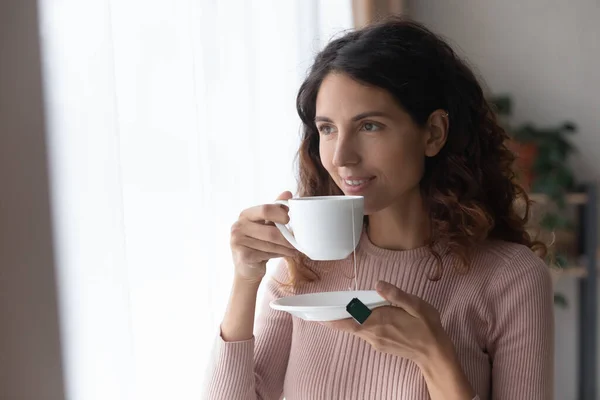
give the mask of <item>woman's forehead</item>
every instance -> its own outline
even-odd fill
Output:
[[[321,115],[330,117],[337,116],[342,116],[351,118],[360,113],[377,111],[390,114],[398,111],[394,100],[390,93],[384,89],[377,87],[361,83],[344,74],[330,74],[324,78],[319,90],[317,97],[316,105],[317,115]]]

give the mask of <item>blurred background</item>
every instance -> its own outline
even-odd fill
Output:
[[[477,72],[508,133],[518,159],[519,178],[535,200],[532,230],[556,243],[555,300],[556,338],[555,399],[598,399],[598,315],[596,183],[600,173],[596,163],[600,156],[600,3],[596,0],[553,1],[447,0],[263,0],[243,1],[175,0],[168,2],[129,0],[1,0],[0,5],[0,319],[0,400],[199,399],[210,352],[229,294],[233,270],[229,245],[229,228],[243,208],[272,201],[283,190],[295,191],[294,156],[299,140],[300,123],[295,110],[295,94],[316,52],[335,35],[391,14],[407,15],[443,35]]]

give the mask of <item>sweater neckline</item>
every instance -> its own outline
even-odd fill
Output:
[[[413,261],[432,256],[431,250],[428,245],[425,245],[411,249],[403,250],[396,250],[388,249],[376,246],[371,240],[368,235],[366,223],[362,230],[360,239],[357,247],[357,251],[363,251],[368,254],[378,257],[387,258],[402,261]],[[434,243],[433,248],[438,254],[443,255],[443,246]]]

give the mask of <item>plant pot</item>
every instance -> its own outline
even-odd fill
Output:
[[[530,190],[534,179],[534,173],[533,168],[538,152],[538,146],[534,143],[521,143],[514,140],[509,140],[507,146],[516,156],[514,168],[518,178],[519,183],[523,186],[525,190]]]

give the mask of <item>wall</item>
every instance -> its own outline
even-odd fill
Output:
[[[46,161],[46,155],[37,16],[37,2],[33,0],[1,0],[0,5],[0,180],[2,187],[0,194],[0,399],[21,400],[55,400],[64,399],[63,379],[54,269]]]
[[[580,131],[572,140],[581,153],[573,162],[579,179],[596,181],[600,173],[596,160],[600,157],[600,44],[600,3],[596,0],[579,0],[568,2],[553,0],[532,0],[525,2],[489,0],[412,0],[408,6],[408,14],[447,38],[456,50],[467,58],[485,80],[488,87],[493,93],[511,93],[515,104],[514,124],[528,121],[542,125],[551,125],[570,118],[578,124]],[[562,279],[556,289],[567,295],[570,305],[569,310],[557,310],[555,399],[560,400],[576,399],[577,390],[577,328],[577,285],[574,279]]]
[[[425,0],[413,1],[409,4],[409,14],[447,38],[459,52],[467,57],[494,93],[511,93],[515,104],[515,123],[529,121],[541,125],[558,123],[570,118],[579,125],[580,132],[572,139],[580,150],[580,158],[574,160],[580,179],[596,179],[600,173],[596,161],[600,153],[600,101],[600,43],[597,39],[600,35],[600,3],[596,0],[579,0],[568,2],[545,0],[530,0],[526,2],[515,2],[488,0],[455,0],[443,1]]]

